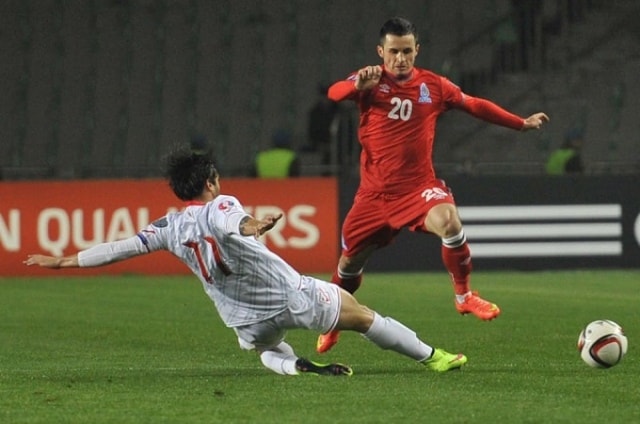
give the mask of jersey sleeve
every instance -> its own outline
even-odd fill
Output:
[[[446,78],[441,76],[441,84],[443,92],[443,100],[448,108],[455,108],[460,109],[470,114],[475,117],[491,123],[518,130],[522,129],[524,123],[524,119],[504,109],[491,101],[465,94],[458,86]]]
[[[446,109],[452,108],[459,107],[463,104],[464,100],[464,95],[460,87],[455,84],[451,81],[445,77],[440,77],[440,80],[442,92],[442,99]]]
[[[212,218],[215,226],[223,229],[227,234],[240,234],[240,222],[244,217],[249,216],[244,209],[242,205],[236,197],[226,195],[224,196],[220,195],[217,199]]]
[[[460,106],[460,108],[475,117],[491,123],[499,125],[516,130],[521,130],[524,125],[524,118],[507,111],[496,104],[488,100],[480,98],[465,95],[463,103]]]
[[[329,99],[335,102],[339,102],[347,99],[351,99],[357,96],[358,91],[355,86],[356,73],[352,73],[346,80],[339,81],[335,83],[329,87],[327,95]]]
[[[167,250],[167,238],[169,230],[169,220],[166,215],[150,224],[134,236],[126,239],[111,242],[103,243],[82,251],[78,253],[78,263],[80,267],[92,267],[105,265],[148,253],[159,250]]]
[[[142,238],[137,235],[132,237],[114,242],[102,243],[82,251],[78,252],[78,265],[81,267],[92,267],[105,265],[140,255],[150,253]]]
[[[170,231],[170,223],[171,221],[169,216],[165,216],[154,221],[136,235],[141,241],[147,252],[150,252],[160,250],[168,250],[168,234]]]

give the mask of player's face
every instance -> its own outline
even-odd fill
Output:
[[[379,56],[382,58],[386,71],[390,73],[395,77],[399,79],[407,78],[410,74],[414,66],[415,59],[418,53],[419,47],[416,43],[414,35],[396,36],[398,35],[386,34],[383,44],[377,47]]]

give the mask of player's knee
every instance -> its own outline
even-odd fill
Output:
[[[446,209],[445,213],[441,214],[439,222],[439,227],[440,233],[442,237],[451,237],[459,234],[462,229],[462,225],[455,211],[456,210]]]
[[[354,331],[364,333],[371,327],[374,319],[374,312],[367,307],[358,303],[353,297],[346,293],[346,298],[344,298],[337,329]]]
[[[459,233],[462,229],[462,225],[458,217],[457,211],[453,205],[443,204],[436,207],[430,211],[425,220],[425,226],[427,230],[443,238],[453,236]]]
[[[367,307],[363,305],[359,305],[360,307],[357,315],[354,321],[354,330],[362,333],[366,333],[369,329],[373,323],[374,319],[374,312]]]
[[[456,235],[459,234],[462,228],[460,221],[456,218],[450,218],[445,221],[443,228],[443,231],[444,237],[451,237]]]

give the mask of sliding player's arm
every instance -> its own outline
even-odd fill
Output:
[[[240,222],[239,227],[241,235],[246,236],[253,236],[258,237],[262,235],[269,230],[272,229],[279,219],[281,219],[283,215],[281,213],[274,216],[270,215],[261,220],[258,220],[248,215],[243,218]]]
[[[36,265],[41,267],[53,269],[101,266],[120,261],[143,254],[149,253],[149,250],[140,236],[136,235],[127,239],[97,245],[69,256],[59,257],[36,254],[29,255],[23,263],[29,266]]]

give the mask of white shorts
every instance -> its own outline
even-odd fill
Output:
[[[337,323],[341,307],[340,287],[335,284],[330,283],[308,276],[302,276],[300,285],[297,290],[289,292],[288,308],[280,314],[261,322],[234,328],[241,348],[248,350],[256,349],[262,350],[274,347],[284,340],[287,329],[305,329],[314,330],[320,333],[325,333],[331,331]]]

